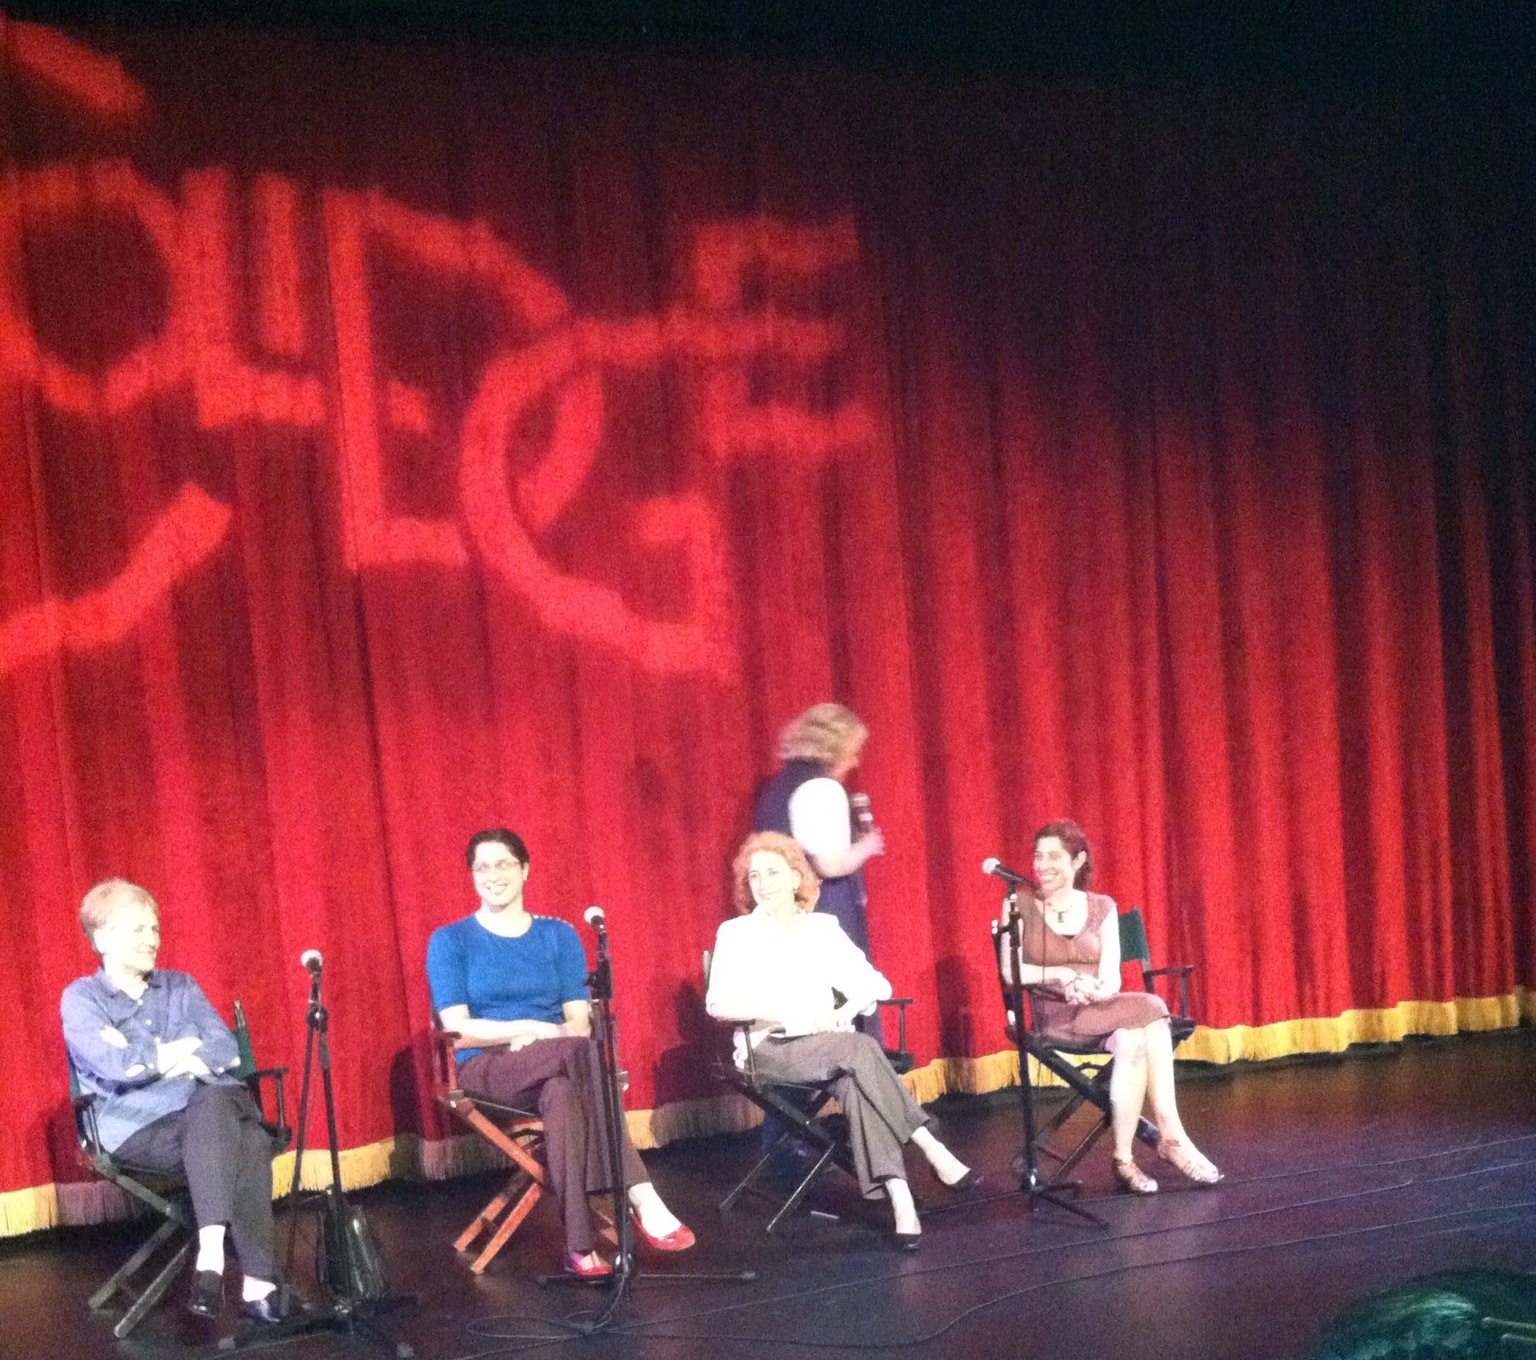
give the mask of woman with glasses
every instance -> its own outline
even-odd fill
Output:
[[[561,1209],[565,1233],[564,1270],[586,1278],[609,1275],[613,1267],[596,1249],[596,1233],[586,1196],[610,1188],[612,1180],[603,1120],[603,1072],[591,1031],[584,952],[575,930],[566,922],[529,913],[523,898],[530,867],[527,846],[516,833],[500,828],[476,833],[465,852],[480,905],[474,914],[435,930],[428,944],[427,969],[433,1004],[445,1029],[458,1034],[459,1083],[464,1090],[511,1106],[536,1107],[545,1125],[545,1150],[551,1187]],[[638,1235],[657,1250],[680,1251],[694,1245],[695,1237],[664,1205],[620,1120],[624,1178]]]

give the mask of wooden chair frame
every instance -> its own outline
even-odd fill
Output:
[[[467,1253],[483,1233],[488,1237],[470,1266],[472,1273],[481,1275],[516,1232],[542,1196],[548,1179],[542,1160],[545,1124],[536,1112],[496,1102],[483,1095],[468,1092],[459,1084],[457,1051],[462,1035],[446,1029],[434,1012],[433,1050],[438,1102],[510,1160],[511,1170],[504,1184],[454,1240],[455,1251]]]

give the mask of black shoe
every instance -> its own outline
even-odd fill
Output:
[[[210,1270],[194,1270],[186,1307],[193,1314],[200,1317],[211,1318],[218,1316],[221,1310],[223,1301],[223,1273]]]
[[[278,1286],[259,1300],[243,1300],[239,1308],[239,1314],[242,1319],[261,1325],[275,1324],[286,1320],[302,1310],[302,1303],[284,1287]]]
[[[910,1253],[916,1253],[920,1248],[922,1236],[921,1232],[915,1233],[906,1233],[898,1231],[893,1231],[892,1236],[894,1244],[899,1250]]]
[[[983,1174],[972,1167],[956,1182],[948,1188],[958,1192],[970,1192],[979,1189],[983,1184]]]

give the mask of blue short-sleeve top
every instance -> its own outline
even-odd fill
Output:
[[[572,925],[554,918],[534,916],[528,930],[519,937],[502,936],[485,928],[474,915],[438,928],[430,937],[427,954],[427,973],[434,1008],[438,1011],[463,1004],[476,1019],[507,1020],[533,1019],[558,1024],[564,1019],[563,1004],[586,999],[586,958],[579,938]],[[469,1050],[460,1050],[461,1060],[473,1056]]]

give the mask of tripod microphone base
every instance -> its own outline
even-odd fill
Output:
[[[1079,1217],[1101,1228],[1108,1228],[1108,1223],[1104,1218],[1073,1202],[1067,1197],[1081,1192],[1081,1182],[1059,1182],[1054,1184],[1045,1181],[1036,1174],[1026,1174],[1020,1182],[1020,1192],[1026,1196],[1031,1213],[1038,1203],[1043,1203]]]
[[[412,1360],[416,1353],[409,1344],[391,1337],[378,1321],[380,1315],[417,1302],[416,1297],[407,1295],[360,1302],[339,1301],[325,1307],[297,1314],[280,1322],[248,1329],[219,1340],[218,1351],[227,1353],[262,1348],[320,1332],[334,1332],[364,1339],[400,1360]]]

